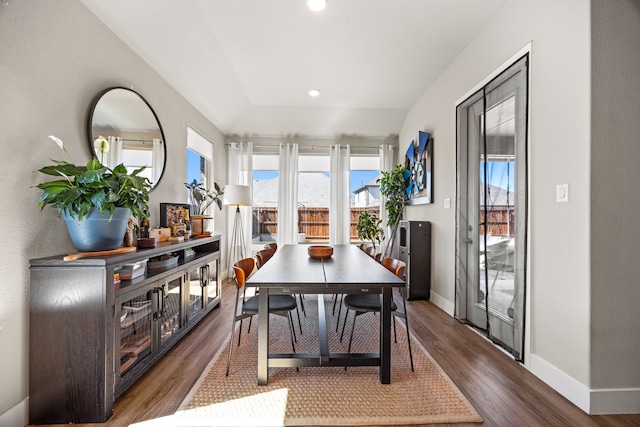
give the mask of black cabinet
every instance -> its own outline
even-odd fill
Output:
[[[406,272],[407,292],[407,299],[430,299],[431,263],[431,223],[426,221],[411,221],[401,220],[399,226],[398,232],[399,240],[399,258],[407,264]]]
[[[220,237],[215,236],[178,243],[160,242],[156,248],[138,250],[128,254],[64,261],[62,256],[30,260],[30,317],[29,400],[30,424],[101,423],[111,417],[114,400],[125,391],[210,311],[220,303],[220,283],[218,279],[220,252]],[[128,280],[116,280],[124,265],[136,263],[166,254],[177,256],[178,262],[165,268],[149,269],[141,276]]]

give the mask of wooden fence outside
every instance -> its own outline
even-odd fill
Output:
[[[493,206],[487,208],[487,235],[496,236],[503,236],[514,237],[515,233],[515,206]],[[481,207],[480,214],[480,234],[484,235],[484,212],[483,207]]]
[[[307,241],[329,241],[329,208],[323,207],[300,207],[298,210],[298,232],[304,234]],[[278,207],[253,207],[252,212],[253,220],[252,233],[252,237],[255,238],[261,235],[273,235],[277,233],[278,211]],[[351,240],[358,240],[356,226],[360,212],[367,211],[374,213],[380,218],[379,206],[371,206],[369,207],[352,207],[350,216],[351,226]]]
[[[305,235],[306,241],[329,241],[329,208],[317,207],[302,208],[298,208],[298,232]],[[515,223],[513,206],[493,206],[488,209],[487,235],[514,237]],[[260,235],[277,235],[277,228],[278,214],[277,207],[253,207],[252,213],[253,217],[252,237],[255,238]],[[351,240],[358,240],[356,226],[360,213],[364,211],[375,213],[380,218],[379,206],[369,207],[351,207]],[[480,210],[480,233],[484,234],[484,211]]]

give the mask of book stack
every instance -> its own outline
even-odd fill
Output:
[[[139,262],[127,264],[124,264],[119,272],[120,278],[123,280],[132,280],[143,275],[146,271],[147,259]]]

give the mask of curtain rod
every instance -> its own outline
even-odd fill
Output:
[[[224,146],[230,146],[233,144],[244,144],[251,143],[257,147],[279,147],[286,144],[291,144],[291,142],[274,144],[272,143],[267,143],[241,142],[227,142]],[[382,144],[377,145],[371,145],[347,144],[345,145],[340,143],[341,147],[345,147],[348,145],[353,148],[373,148],[377,149],[383,145],[389,145],[395,150],[399,148],[395,145],[391,144]],[[317,144],[311,144],[307,145],[305,144],[295,143],[306,148],[322,148],[331,147],[336,144],[319,145]]]

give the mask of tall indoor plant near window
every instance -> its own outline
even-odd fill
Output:
[[[147,217],[150,183],[147,178],[139,175],[145,167],[139,168],[128,174],[126,167],[121,164],[112,169],[103,165],[96,158],[92,158],[85,167],[64,161],[53,161],[55,165],[42,167],[38,172],[61,179],[39,183],[36,187],[42,190],[38,205],[42,209],[48,205],[56,207],[65,221],[74,246],[80,251],[100,251],[116,249],[121,245],[127,226],[128,220],[132,217]],[[96,146],[103,153],[109,150],[107,141],[100,137],[96,142]],[[49,136],[65,153],[71,159],[61,140],[54,136]]]
[[[379,180],[381,194],[386,197],[385,206],[387,213],[387,225],[391,230],[391,234],[386,244],[385,250],[383,252],[383,257],[391,253],[395,239],[399,223],[402,218],[404,205],[406,198],[406,181],[410,175],[410,173],[403,164],[397,166],[391,171],[382,172],[382,176]]]

